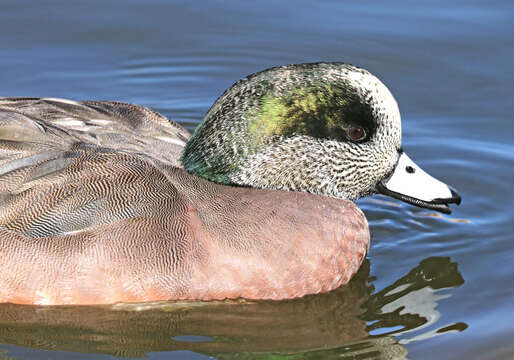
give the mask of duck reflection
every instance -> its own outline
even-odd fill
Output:
[[[369,273],[369,262],[365,263],[355,277],[349,284],[327,294],[309,296],[299,299],[284,301],[193,303],[118,304],[110,306],[74,306],[48,307],[5,304],[0,305],[0,342],[15,345],[48,350],[61,350],[132,357],[146,357],[149,352],[177,350],[189,350],[221,358],[259,358],[274,354],[274,358],[324,358],[359,355],[359,358],[403,358],[407,352],[401,344],[450,331],[461,331],[467,327],[462,323],[446,325],[442,328],[408,338],[409,332],[421,330],[436,323],[441,318],[436,308],[437,302],[451,295],[439,295],[439,290],[460,286],[464,281],[458,270],[457,264],[444,257],[432,257],[424,260],[401,279],[375,294]],[[401,337],[400,343],[395,338]]]
[[[421,261],[420,265],[411,270],[408,274],[369,298],[364,307],[367,311],[360,317],[372,323],[365,329],[371,334],[378,331],[381,335],[389,334],[402,335],[415,331],[417,332],[434,324],[438,321],[441,315],[436,308],[439,301],[452,296],[448,293],[439,294],[443,289],[456,287],[464,283],[464,280],[458,271],[458,263],[452,263],[448,257],[432,257]],[[400,343],[407,343],[420,339],[435,336],[448,331],[455,330],[461,331],[468,327],[463,322],[445,326],[440,329],[411,338],[401,338]],[[383,331],[394,327],[395,330]]]

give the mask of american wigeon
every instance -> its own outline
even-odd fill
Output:
[[[216,101],[192,136],[179,125],[147,108],[119,102],[69,100],[46,98],[0,98],[0,301],[30,304],[89,304],[189,299],[207,300],[231,298],[282,299],[328,291],[348,282],[362,263],[369,246],[369,229],[364,215],[352,201],[379,192],[424,207],[449,213],[448,203],[460,203],[459,194],[422,171],[402,152],[400,112],[392,94],[377,78],[365,70],[342,63],[316,63],[277,67],[251,75],[236,83]]]

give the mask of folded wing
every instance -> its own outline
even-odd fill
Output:
[[[123,219],[156,216],[155,212],[180,201],[176,190],[166,178],[163,168],[169,166],[180,167],[179,158],[180,152],[189,136],[188,132],[177,124],[146,108],[124,103],[95,101],[79,102],[57,99],[9,99],[0,99],[0,227],[27,237],[35,238],[75,232]]]

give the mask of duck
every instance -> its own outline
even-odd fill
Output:
[[[37,305],[88,305],[130,302],[175,301],[206,301],[232,299],[281,300],[330,291],[349,282],[364,260],[370,245],[370,232],[364,214],[353,201],[378,192],[417,206],[449,214],[449,204],[460,204],[461,198],[456,190],[427,174],[406,155],[401,144],[401,118],[397,102],[386,86],[367,70],[342,62],[320,62],[273,67],[248,76],[235,83],[217,99],[193,133],[147,107],[112,101],[79,101],[56,98],[0,98],[0,302]]]

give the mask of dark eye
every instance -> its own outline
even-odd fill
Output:
[[[347,130],[347,135],[350,140],[357,141],[364,139],[366,136],[366,132],[363,127],[357,126],[353,126],[355,127],[352,127]]]

